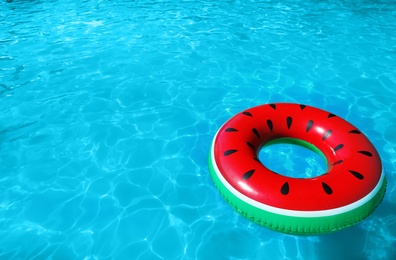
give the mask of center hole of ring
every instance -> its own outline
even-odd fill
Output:
[[[272,141],[266,144],[259,152],[259,160],[269,169],[281,175],[293,178],[313,178],[324,174],[327,170],[327,160],[320,150],[313,145],[301,140],[290,138],[280,138]]]

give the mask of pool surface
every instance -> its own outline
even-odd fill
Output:
[[[50,0],[44,1],[0,0],[0,259],[314,259],[363,260],[396,259],[396,5],[395,0],[369,1],[314,0],[302,1],[224,1],[204,1]],[[348,120],[368,136],[381,156],[388,181],[388,188],[382,203],[366,220],[352,227],[329,235],[300,237],[278,233],[252,223],[235,212],[221,197],[209,175],[207,160],[210,144],[218,128],[233,115],[250,107],[269,102],[295,102],[322,108]],[[299,171],[321,169],[320,162],[307,157],[304,165],[294,163],[296,155],[279,150],[270,154],[286,156],[284,169]]]

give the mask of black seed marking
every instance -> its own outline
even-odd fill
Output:
[[[343,163],[343,160],[339,160],[335,162],[334,162],[331,166],[337,165]]]
[[[292,117],[288,116],[286,120],[288,129],[290,129],[290,128],[292,124]]]
[[[322,181],[322,186],[326,194],[330,195],[330,193],[331,195],[333,191],[332,191],[331,187],[327,184],[323,182]]]
[[[306,132],[308,132],[312,127],[314,123],[314,121],[313,120],[309,120],[306,127]]]
[[[300,105],[301,110],[304,110],[306,107],[306,105]]]
[[[329,113],[328,118],[336,117],[336,115],[331,113]]]
[[[354,175],[354,176],[360,180],[363,180],[364,178],[364,177],[361,173],[351,170],[349,170],[350,173]]]
[[[288,182],[285,182],[282,186],[280,191],[282,191],[280,192],[284,195],[287,195],[289,192],[289,186]]]
[[[350,131],[349,132],[349,133],[356,134],[360,134],[362,133],[358,130],[352,130]]]
[[[248,180],[254,173],[255,171],[255,169],[251,170],[250,170],[246,172],[243,174],[243,178],[244,180]]]
[[[372,157],[372,153],[368,151],[359,151],[357,152],[367,156]]]
[[[269,106],[275,110],[276,110],[276,105],[274,104],[269,104]]]
[[[238,132],[238,130],[234,128],[228,128],[224,131],[227,132]]]
[[[324,135],[322,139],[322,141],[323,141],[329,137],[332,133],[332,130],[327,130]]]
[[[271,120],[269,118],[267,121],[267,124],[271,132],[273,131],[273,124]]]
[[[228,156],[238,151],[239,150],[232,149],[230,150],[228,150],[223,153],[225,154],[223,155]]]
[[[337,145],[334,149],[334,151],[336,151],[341,149],[345,146],[342,144]]]
[[[256,128],[252,128],[252,131],[258,139],[260,139],[260,135],[257,129]]]
[[[252,158],[256,161],[261,163],[261,161],[256,157]]]
[[[251,143],[250,142],[246,142],[246,144],[254,150],[256,150],[255,146]]]
[[[244,115],[252,117],[252,114],[249,112],[243,112]]]

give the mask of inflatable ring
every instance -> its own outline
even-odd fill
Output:
[[[235,115],[221,127],[214,137],[209,157],[209,167],[211,176],[216,186],[224,198],[241,214],[254,222],[274,230],[290,234],[311,235],[327,233],[342,229],[357,223],[369,215],[381,201],[385,193],[386,181],[380,158],[375,148],[365,135],[348,122],[333,114],[310,106],[287,103],[278,103],[254,107]],[[261,148],[274,142],[291,143],[311,149],[322,155],[327,163],[327,172],[314,178],[298,178],[288,177],[272,171],[263,165],[257,157]]]

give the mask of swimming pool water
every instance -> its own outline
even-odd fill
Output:
[[[396,10],[394,1],[344,1],[338,0],[316,1],[246,1],[165,1],[89,0],[83,1],[53,0],[43,1],[1,0],[0,5],[0,259],[356,259],[396,259],[396,131]],[[380,153],[388,180],[388,188],[382,204],[366,220],[355,226],[330,235],[303,237],[280,234],[256,225],[241,217],[223,200],[209,176],[207,162],[210,143],[217,129],[231,116],[249,107],[270,102],[295,102],[320,107],[350,121],[369,137]]]

